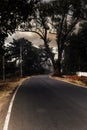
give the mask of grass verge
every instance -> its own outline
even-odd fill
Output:
[[[63,78],[52,76],[50,76],[50,78],[58,80],[61,80],[66,82],[71,83],[78,86],[82,87],[87,88],[87,77],[83,76],[79,77],[81,76],[73,75],[74,76],[70,75],[68,76],[63,76]]]
[[[22,81],[24,81],[28,78],[30,77],[25,77],[27,78],[14,78],[8,79],[5,81],[0,80],[0,130],[3,129],[4,122],[6,114],[8,107],[8,105],[12,96],[13,93],[16,88],[24,82]]]

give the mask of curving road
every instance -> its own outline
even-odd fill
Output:
[[[49,79],[48,76],[36,76],[38,77],[33,77],[25,81],[19,89],[16,95],[13,106],[10,120],[8,130],[87,130],[87,89],[79,87],[60,81]]]

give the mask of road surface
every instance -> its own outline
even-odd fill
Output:
[[[46,76],[36,76],[38,77],[33,77],[25,81],[19,89],[16,95],[13,106],[11,114],[10,122],[9,123],[8,130],[87,130],[87,89],[75,86],[61,81],[53,80],[49,78]]]

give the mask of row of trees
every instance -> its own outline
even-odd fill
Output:
[[[15,40],[14,38],[12,42],[10,42],[8,46],[5,46],[5,51],[3,64],[4,66],[4,75],[3,75],[5,79],[5,75],[6,77],[15,76],[21,76],[21,77],[26,75],[39,74],[43,74],[48,72],[50,70],[46,67],[50,66],[50,61],[49,56],[44,47],[42,46],[38,47],[38,48],[33,46],[33,44],[29,41],[23,38],[22,38]],[[2,68],[1,66],[0,71],[2,74]]]
[[[64,52],[68,46],[69,51],[72,46],[75,47],[74,44],[78,42],[78,46],[79,46],[77,50],[79,52],[80,50],[80,53],[78,53],[78,55],[82,54],[80,47],[80,43],[83,44],[85,44],[84,49],[87,47],[86,43],[80,42],[82,41],[77,40],[77,38],[73,33],[73,31],[75,27],[78,22],[84,19],[85,21],[87,18],[87,1],[85,0],[80,0],[77,2],[73,0],[54,0],[46,3],[41,0],[14,0],[4,0],[4,2],[1,0],[0,3],[0,39],[1,43],[0,44],[3,51],[3,42],[8,33],[10,34],[17,30],[20,28],[20,31],[30,31],[38,34],[40,37],[44,42],[44,46],[52,62],[54,70],[54,75],[62,76],[61,75],[61,71],[64,66],[66,67],[65,61],[69,62],[67,60],[67,59],[62,61],[63,57],[67,57],[62,55],[65,54]],[[48,37],[49,30],[53,28],[55,30],[57,47],[58,49],[58,58],[55,62],[54,56],[49,46],[50,44],[50,40]],[[86,34],[84,31],[82,32],[77,36],[84,37],[84,32],[86,36]],[[80,55],[79,61],[80,63],[81,61],[81,57]],[[81,64],[79,67],[81,71]],[[69,52],[69,56],[71,57],[71,55]],[[71,60],[70,62],[67,64],[71,64]],[[75,49],[71,49],[71,51]],[[84,56],[86,54],[85,52]],[[84,41],[86,40],[85,38]],[[71,68],[70,71],[72,70]]]

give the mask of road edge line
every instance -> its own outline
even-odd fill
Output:
[[[19,88],[21,85],[19,85],[15,91],[10,102],[10,104],[8,108],[7,114],[5,120],[3,128],[3,130],[8,130],[9,123],[11,115],[11,113],[13,105],[14,100]]]

